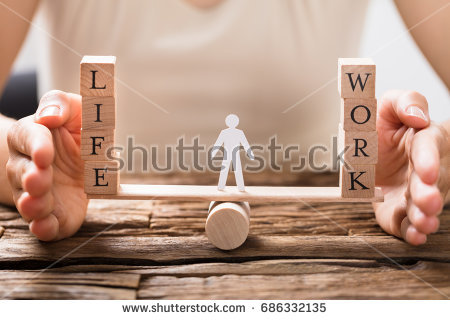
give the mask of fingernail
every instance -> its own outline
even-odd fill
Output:
[[[39,117],[56,116],[60,115],[60,107],[55,105],[51,105],[43,108],[39,114]]]
[[[406,113],[409,115],[417,117],[422,119],[426,121],[428,121],[428,119],[424,113],[419,107],[415,106],[409,106],[408,108],[407,106]]]

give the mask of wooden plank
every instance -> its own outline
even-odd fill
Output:
[[[114,299],[136,299],[136,290],[139,286],[140,276],[136,274],[119,273],[115,274],[107,273],[58,273],[50,271],[41,272],[33,271],[0,271],[0,298],[7,299]]]
[[[253,259],[261,257],[294,258],[328,258],[351,259],[388,259],[392,258],[425,259],[433,259],[439,261],[450,261],[450,248],[448,244],[448,235],[439,233],[430,236],[426,244],[418,247],[414,247],[399,239],[389,236],[257,236],[251,234],[242,247],[232,251],[222,251],[214,247],[205,236],[185,237],[112,236],[99,235],[95,238],[89,237],[74,237],[51,243],[43,243],[27,232],[18,230],[11,232],[7,228],[0,242],[0,262],[4,265],[20,263],[25,267],[28,261],[34,265],[46,266],[60,258],[65,257],[59,265],[72,264],[87,259],[99,262],[114,261],[114,263],[136,264],[141,263],[166,263],[206,261],[216,261],[220,259],[224,261],[238,261],[242,259]],[[70,252],[69,256],[63,257]]]
[[[192,276],[199,277],[219,276],[228,274],[245,275],[289,275],[326,273],[330,274],[337,273],[368,273],[387,272],[403,270],[425,270],[431,274],[435,272],[442,272],[450,269],[450,263],[429,261],[419,261],[407,264],[395,263],[388,261],[345,259],[282,259],[272,260],[260,260],[237,263],[199,263],[180,265],[148,266],[134,266],[136,267],[117,266],[117,270],[111,269],[115,266],[109,266],[109,270],[119,273],[137,273],[147,278],[151,276],[167,276],[188,277]],[[89,270],[88,266],[73,267],[75,271],[81,268]],[[72,270],[71,267],[65,267],[60,270]],[[450,286],[450,278],[448,283]]]
[[[354,259],[264,259],[259,260],[240,262],[241,263],[228,262],[220,262],[198,263],[175,265],[150,265],[144,266],[120,265],[70,265],[51,269],[55,272],[103,272],[134,273],[142,275],[146,277],[159,275],[174,276],[191,276],[204,277],[216,275],[232,274],[247,275],[278,275],[318,273],[371,272],[380,272],[405,269],[422,270],[422,269],[433,270],[439,269],[448,264],[443,262],[423,261],[418,261],[413,263],[407,259],[406,264],[402,264],[400,259],[399,265],[386,261]]]
[[[375,192],[375,196],[364,198],[342,198],[340,188],[338,187],[277,187],[255,186],[246,187],[246,192],[239,192],[236,187],[226,187],[224,191],[219,191],[216,186],[180,185],[152,185],[130,184],[121,184],[118,193],[114,195],[87,195],[91,199],[126,199],[169,200],[184,200],[207,201],[236,201],[259,202],[294,202],[298,201],[315,202],[377,202],[383,201],[383,195],[381,189],[376,188]]]
[[[138,291],[138,299],[182,299],[188,297],[192,299],[292,299],[426,299],[448,299],[450,292],[450,267],[439,272],[417,271],[403,271],[347,273],[315,273],[292,275],[239,275],[229,274],[221,276],[195,277],[156,276],[143,280]]]

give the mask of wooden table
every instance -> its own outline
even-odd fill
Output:
[[[0,206],[0,296],[4,298],[97,299],[368,299],[376,298],[399,299],[447,299],[450,295],[450,206],[446,207],[441,217],[441,230],[430,237],[425,246],[413,247],[385,233],[378,227],[370,204],[309,203],[257,204],[252,206],[250,236],[242,247],[231,252],[221,251],[209,243],[203,231],[209,202],[105,200],[91,200],[85,222],[80,231],[70,239],[52,243],[40,242],[29,233],[28,228],[14,209]],[[307,174],[296,175],[264,174],[246,175],[246,184],[251,185],[331,186],[337,185],[337,174]],[[194,174],[139,178],[121,178],[127,183],[214,184],[218,176],[210,174]]]

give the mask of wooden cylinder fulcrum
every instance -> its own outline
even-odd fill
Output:
[[[205,226],[206,235],[212,244],[222,250],[232,250],[242,245],[247,238],[249,232],[250,220],[250,207],[248,202],[227,202],[211,201],[209,209],[209,214]]]

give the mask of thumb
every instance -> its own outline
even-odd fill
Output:
[[[35,122],[43,125],[50,129],[52,129],[64,126],[71,132],[78,132],[81,128],[81,97],[78,95],[57,90],[53,90],[46,93],[41,99],[37,110],[35,114]]]
[[[379,120],[383,121],[391,126],[399,126],[404,125],[411,128],[420,129],[427,127],[430,122],[427,99],[419,93],[414,91],[398,90],[394,90],[392,91],[388,91],[383,97],[380,103],[378,112],[379,116]]]

